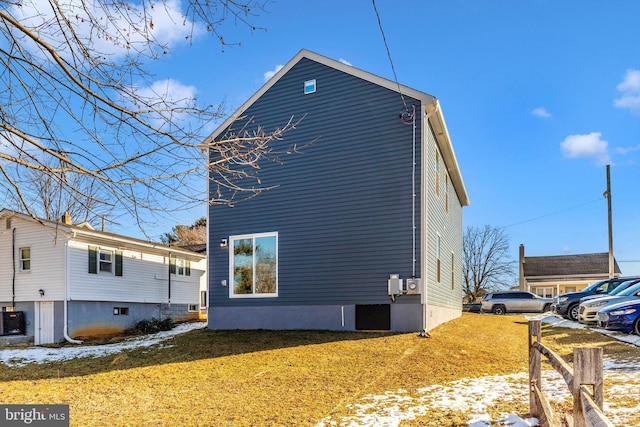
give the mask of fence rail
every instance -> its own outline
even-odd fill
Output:
[[[541,320],[529,320],[529,370],[530,392],[530,414],[538,419],[541,427],[559,427],[563,425],[559,415],[554,412],[548,400],[542,391],[541,368],[541,356],[544,355],[555,370],[560,373],[573,397],[573,418],[568,420],[569,426],[578,427],[615,427],[602,412],[603,406],[603,353],[602,348],[575,348],[573,355],[573,368],[555,353],[541,343]]]

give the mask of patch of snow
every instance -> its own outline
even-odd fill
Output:
[[[26,348],[8,349],[4,349],[0,350],[0,362],[10,366],[20,367],[32,363],[36,363],[40,364],[45,363],[68,360],[76,358],[99,357],[119,353],[125,350],[129,350],[159,344],[175,335],[206,327],[206,322],[181,323],[169,331],[163,331],[153,334],[127,339],[119,343],[89,346],[75,346],[56,348],[50,348],[34,346]]]
[[[349,427],[370,426],[396,427],[404,420],[409,420],[428,414],[430,410],[457,410],[470,414],[468,427],[487,427],[496,425],[514,427],[530,427],[539,425],[536,418],[523,419],[514,414],[503,414],[501,419],[493,422],[487,411],[493,405],[499,402],[528,403],[528,372],[510,375],[498,376],[487,376],[480,378],[466,378],[443,385],[435,385],[418,389],[411,395],[405,390],[399,390],[381,395],[366,395],[358,402],[347,406],[353,410],[353,415],[338,419],[327,418],[318,423],[316,427],[345,426]],[[640,400],[640,367],[637,361],[606,359],[604,363],[605,384],[616,384],[607,388],[611,392]],[[562,376],[554,370],[542,370],[542,389],[549,400],[555,402],[572,402],[572,397]],[[640,408],[616,408],[614,402],[605,402],[605,412],[616,425],[625,425],[626,420],[635,415]],[[556,326],[580,329],[587,329],[585,325],[545,313],[540,315],[530,316],[526,319],[539,319],[543,322]],[[597,331],[635,345],[640,345],[640,337],[601,330]]]

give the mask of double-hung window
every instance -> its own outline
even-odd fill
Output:
[[[113,251],[100,249],[99,254],[99,272],[113,272]]]
[[[91,274],[106,273],[110,273],[116,276],[123,276],[123,251],[118,249],[114,250],[103,249],[96,246],[88,246],[88,272]]]
[[[30,248],[28,247],[24,247],[19,249],[20,263],[20,271],[30,271],[31,269],[31,257]]]
[[[230,258],[231,285],[230,292],[230,297],[273,297],[278,295],[278,233],[274,232],[249,235],[235,236],[230,237],[230,245],[232,252]]]
[[[170,273],[182,276],[191,276],[191,271],[190,260],[186,260],[185,258],[179,258],[171,256],[169,260],[170,266]]]

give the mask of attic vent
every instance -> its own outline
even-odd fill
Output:
[[[310,94],[315,92],[316,90],[316,81],[317,80],[313,79],[304,82],[304,94]]]

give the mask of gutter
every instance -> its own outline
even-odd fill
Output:
[[[15,310],[16,288],[15,290],[16,282],[16,249],[15,245],[16,237],[16,230],[15,226],[12,230],[12,269],[13,267],[12,274],[12,309]]]
[[[68,334],[68,300],[69,296],[70,276],[70,272],[69,239],[65,240],[64,261],[65,268],[64,289],[64,297],[63,301],[64,305],[63,316],[63,335],[65,340],[70,343],[75,344],[82,344],[83,341],[72,339]],[[72,238],[75,238],[76,233],[72,231]]]

